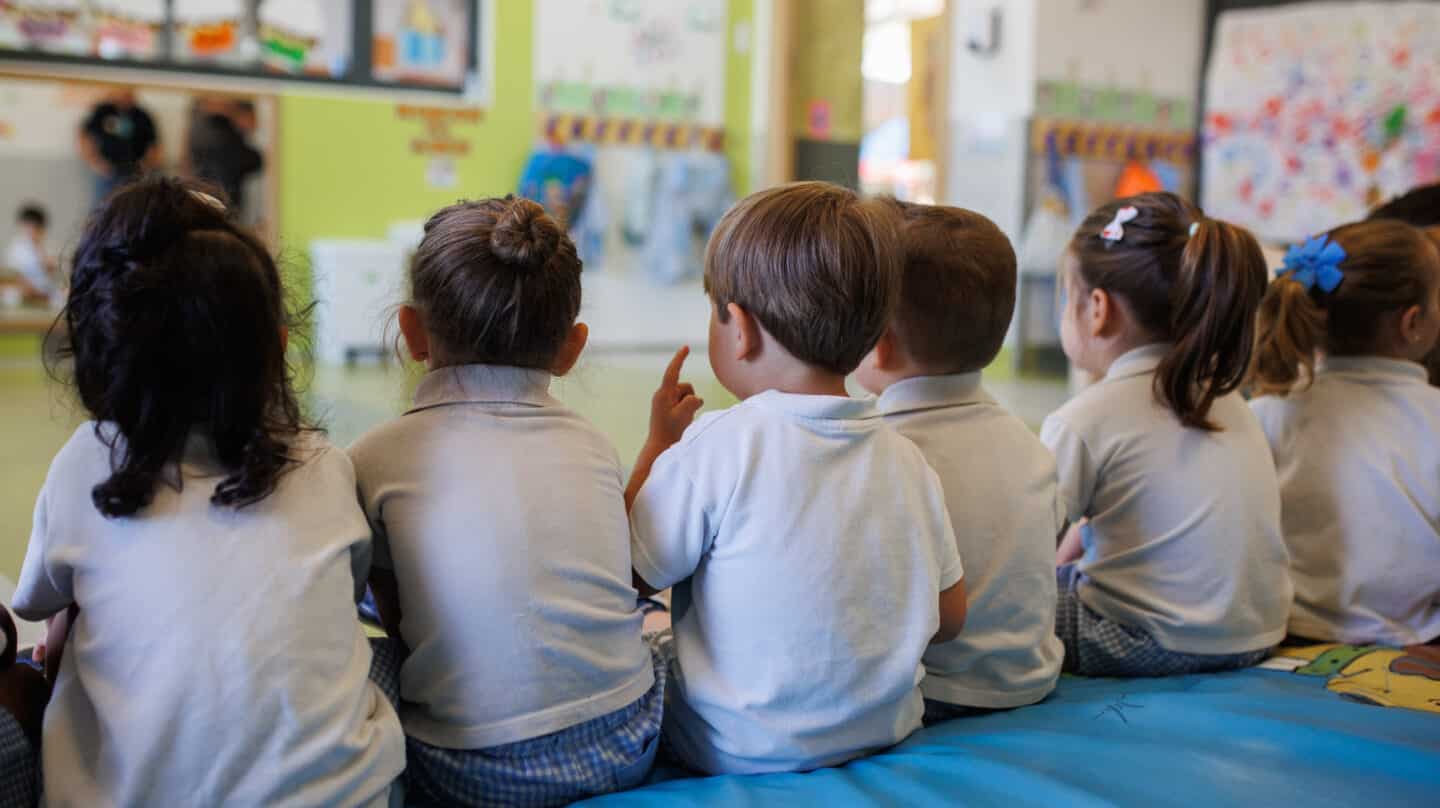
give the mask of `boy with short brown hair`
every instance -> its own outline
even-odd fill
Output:
[[[670,752],[691,768],[713,774],[801,771],[840,763],[896,743],[921,725],[921,657],[931,641],[953,639],[964,623],[965,586],[939,483],[916,448],[885,425],[871,402],[849,399],[843,382],[878,340],[894,310],[900,273],[893,211],[834,185],[799,183],[754,194],[728,212],[711,238],[706,260],[706,287],[713,303],[709,353],[716,376],[742,403],[688,424],[699,404],[678,374],[686,352],[677,354],[653,403],[651,434],[631,482],[632,559],[639,582],[657,590],[674,585],[674,661],[663,735]]]
[[[998,355],[1010,323],[1016,299],[1016,257],[1009,241],[994,223],[980,214],[957,208],[892,202],[901,219],[904,262],[900,303],[893,321],[857,374],[862,385],[879,396],[878,406],[888,423],[916,443],[941,478],[960,553],[966,561],[970,597],[967,630],[958,639],[932,646],[925,656],[926,724],[976,711],[1017,707],[1041,700],[1056,686],[1064,651],[1055,634],[1055,540],[1064,523],[1057,497],[1056,462],[1036,436],[981,388],[981,371]]]

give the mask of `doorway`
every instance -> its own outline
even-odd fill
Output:
[[[865,0],[865,28],[862,55],[864,133],[860,148],[860,187],[865,194],[890,194],[904,201],[932,204],[944,196],[943,148],[945,133],[949,30],[946,0]]]

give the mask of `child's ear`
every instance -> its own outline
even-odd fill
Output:
[[[582,322],[577,322],[572,327],[554,360],[551,370],[552,374],[557,377],[563,376],[570,372],[578,361],[588,342],[588,326]]]
[[[1088,311],[1085,312],[1084,321],[1092,338],[1113,334],[1118,328],[1119,324],[1118,320],[1119,314],[1115,299],[1105,290],[1097,288],[1090,291],[1088,298]]]
[[[870,355],[870,362],[875,369],[882,371],[894,370],[897,363],[899,343],[893,328],[887,327],[873,349]]]
[[[431,350],[428,335],[424,328],[423,317],[419,311],[413,306],[407,304],[401,306],[398,315],[398,322],[401,333],[412,359],[418,362],[424,362],[429,359]]]
[[[734,356],[737,361],[744,361],[758,358],[762,345],[761,329],[757,320],[738,304],[732,302],[727,305],[726,310],[733,325]]]

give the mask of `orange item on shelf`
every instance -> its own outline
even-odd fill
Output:
[[[1136,160],[1131,160],[1124,168],[1117,182],[1115,191],[1117,198],[1129,197],[1144,193],[1164,190],[1163,183],[1155,173],[1146,165]]]

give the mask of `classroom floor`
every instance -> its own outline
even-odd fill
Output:
[[[50,460],[84,418],[68,389],[49,379],[38,360],[14,356],[0,359],[0,517],[0,580],[17,578],[30,532],[33,505]],[[555,395],[592,421],[614,441],[623,461],[629,463],[643,442],[647,426],[649,400],[668,355],[660,353],[590,353],[570,376],[556,382]],[[397,367],[376,365],[353,368],[320,368],[304,381],[303,392],[312,416],[318,418],[336,445],[348,445],[368,428],[403,411],[417,377]],[[1017,380],[1001,367],[987,374],[987,386],[993,394],[1034,427],[1065,400],[1066,390],[1062,380]],[[715,381],[702,354],[691,358],[685,374],[711,409],[726,406],[734,400]]]

